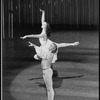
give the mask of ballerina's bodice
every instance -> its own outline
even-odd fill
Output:
[[[45,40],[47,40],[47,36],[45,30],[43,30],[41,34],[45,36],[40,38],[39,37],[39,41],[42,47],[43,46],[45,45],[47,41]]]

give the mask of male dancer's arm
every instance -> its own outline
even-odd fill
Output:
[[[76,42],[72,43],[56,43],[56,44],[58,48],[70,46],[75,46],[79,44],[79,42]]]

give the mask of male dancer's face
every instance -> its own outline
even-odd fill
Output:
[[[52,51],[56,49],[56,45],[53,43],[52,43],[49,48],[50,51]]]

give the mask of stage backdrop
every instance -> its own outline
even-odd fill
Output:
[[[8,33],[9,31],[9,37],[13,37],[13,27],[19,27],[27,25],[33,27],[37,24],[40,24],[41,20],[41,14],[39,10],[39,8],[44,9],[46,12],[46,21],[50,23],[52,25],[66,25],[71,26],[75,25],[77,28],[84,25],[89,27],[94,26],[98,26],[99,24],[99,0],[3,0],[4,8],[4,15],[3,13],[4,19],[4,29],[5,27]]]

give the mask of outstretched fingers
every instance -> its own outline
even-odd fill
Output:
[[[78,43],[80,42],[75,42],[74,44],[75,46],[80,44]]]
[[[30,42],[28,42],[29,44],[29,46],[34,46],[35,48],[36,45]]]

